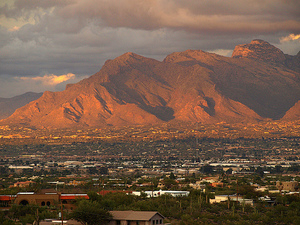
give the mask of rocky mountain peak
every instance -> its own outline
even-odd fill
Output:
[[[119,62],[121,61],[126,62],[130,62],[139,61],[144,59],[146,58],[142,56],[134,53],[132,52],[129,52],[125,53],[113,60]]]
[[[236,46],[232,54],[233,59],[234,58],[249,58],[253,59],[262,60],[268,62],[282,63],[286,60],[284,53],[279,49],[265,41],[258,39],[254,39],[256,40],[252,40],[249,44],[244,44]]]
[[[139,67],[139,65],[147,64],[151,64],[157,62],[156,60],[139,55],[132,52],[127,52],[112,60],[107,60],[105,64],[105,67],[119,67],[117,68],[125,67],[123,68],[132,67]]]
[[[167,56],[163,61],[163,62],[170,63],[175,63],[191,61],[198,61],[213,60],[216,56],[215,54],[206,52],[201,50],[185,50],[187,51],[179,52],[175,52]]]
[[[271,45],[269,43],[263,40],[259,39],[255,39],[251,41],[250,44],[255,45]]]

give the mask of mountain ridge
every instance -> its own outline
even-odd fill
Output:
[[[161,62],[154,59],[141,56],[131,52],[126,53],[112,60],[107,60],[99,72],[75,84],[67,85],[65,90],[61,92],[46,92],[38,99],[19,109],[7,119],[1,120],[0,124],[5,124],[29,126],[40,128],[91,127],[151,124],[175,121],[180,121],[208,123],[227,122],[254,122],[266,119],[281,119],[300,99],[300,83],[299,64],[296,59],[300,56],[286,56],[282,51],[262,40],[254,40],[249,44],[236,46],[231,58],[198,50],[187,50],[183,52],[176,52],[169,55]],[[296,113],[292,109],[285,118],[293,118]]]
[[[0,119],[4,119],[8,117],[13,114],[15,110],[27,104],[32,101],[37,99],[42,96],[42,93],[28,92],[26,92],[26,93],[9,98],[0,98]]]

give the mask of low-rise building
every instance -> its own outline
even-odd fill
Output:
[[[222,187],[223,189],[223,184],[224,186],[223,182],[215,182],[208,184],[213,187]]]
[[[32,192],[18,192],[14,200],[14,203],[18,205],[36,204],[37,205],[44,206],[48,206],[57,204],[60,200],[60,196],[59,194],[55,192],[43,193],[37,193],[39,194]]]
[[[190,187],[197,190],[204,190],[206,186],[207,185],[203,184],[199,181],[195,182],[197,183],[190,183],[189,186]]]
[[[253,205],[253,200],[251,199],[245,199],[241,196],[233,195],[216,195],[214,199],[210,199],[210,202],[211,204],[216,203],[225,202],[229,200],[230,201],[235,201],[240,203],[241,204],[246,204],[254,206]]]
[[[288,181],[284,182],[278,181],[276,183],[276,188],[277,186],[278,190],[283,191],[289,192],[289,191],[293,192],[298,190],[298,185],[300,184],[296,181]]]
[[[22,188],[30,186],[31,184],[35,184],[35,182],[31,181],[24,181],[22,182],[17,182],[10,186],[9,185],[10,189],[12,187],[18,187]]]
[[[113,218],[109,223],[109,225],[129,225],[127,224],[134,225],[163,225],[164,216],[159,213],[160,212],[150,211],[110,211],[111,215],[112,213]]]
[[[74,205],[73,206],[73,201],[79,198],[82,198],[89,199],[88,195],[86,194],[62,194],[52,190],[43,190],[37,193],[33,192],[20,192],[15,195],[1,195],[0,198],[0,207],[10,207],[11,204],[21,205],[25,205],[32,204],[42,206],[48,206],[58,205],[61,201],[63,205],[64,203],[65,208],[67,208],[71,209]]]
[[[173,197],[188,196],[190,192],[188,191],[170,191],[164,190],[160,190],[158,191],[144,191],[146,192],[133,191],[131,194],[139,196],[141,196],[142,193],[144,193],[148,196],[146,197],[158,197],[165,194],[167,195],[171,195]]]

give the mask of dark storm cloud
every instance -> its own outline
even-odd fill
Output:
[[[214,51],[229,54],[235,45],[249,42],[255,38],[263,39],[290,51],[285,53],[296,54],[299,50],[299,42],[289,40],[280,42],[281,38],[293,33],[300,34],[299,10],[300,6],[299,1],[267,0],[226,0],[204,0],[200,1],[186,0],[47,0],[16,0],[0,7],[0,22],[12,18],[17,22],[14,28],[0,23],[0,97],[14,95],[14,88],[7,88],[8,84],[15,87],[20,89],[22,80],[16,77],[47,77],[50,73],[59,76],[71,73],[75,75],[74,81],[98,71],[106,60],[116,57],[128,51],[162,60],[167,54],[188,49],[199,49],[207,51]],[[25,86],[33,90],[37,87],[32,78]],[[61,89],[65,81],[57,86],[51,90]],[[24,21],[19,26],[17,21]]]

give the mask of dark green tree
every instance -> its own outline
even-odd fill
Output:
[[[100,167],[99,169],[99,173],[102,174],[103,174],[107,175],[108,173],[108,168],[106,167]]]
[[[15,220],[18,220],[23,224],[33,223],[37,218],[37,212],[39,213],[38,220],[40,221],[46,218],[53,218],[54,215],[55,217],[55,212],[53,211],[54,212],[49,211],[47,207],[40,207],[36,205],[14,205],[16,204],[12,205],[8,212],[8,217]]]
[[[172,173],[171,171],[170,176],[169,178],[175,180],[173,179],[177,179],[176,178],[173,172]]]
[[[80,200],[78,204],[78,207],[74,210],[73,211],[70,216],[84,225],[90,225],[107,224],[112,217],[112,216],[107,210],[103,209],[99,203],[95,201],[84,200]]]
[[[0,224],[5,225],[15,225],[15,222],[8,218],[6,216],[4,211],[0,211]]]
[[[213,167],[209,165],[205,165],[201,167],[201,172],[205,174],[209,174],[213,172]]]
[[[89,197],[90,202],[91,201],[96,201],[100,203],[102,198],[102,196],[97,194],[98,193],[94,191],[90,191],[87,193]]]

